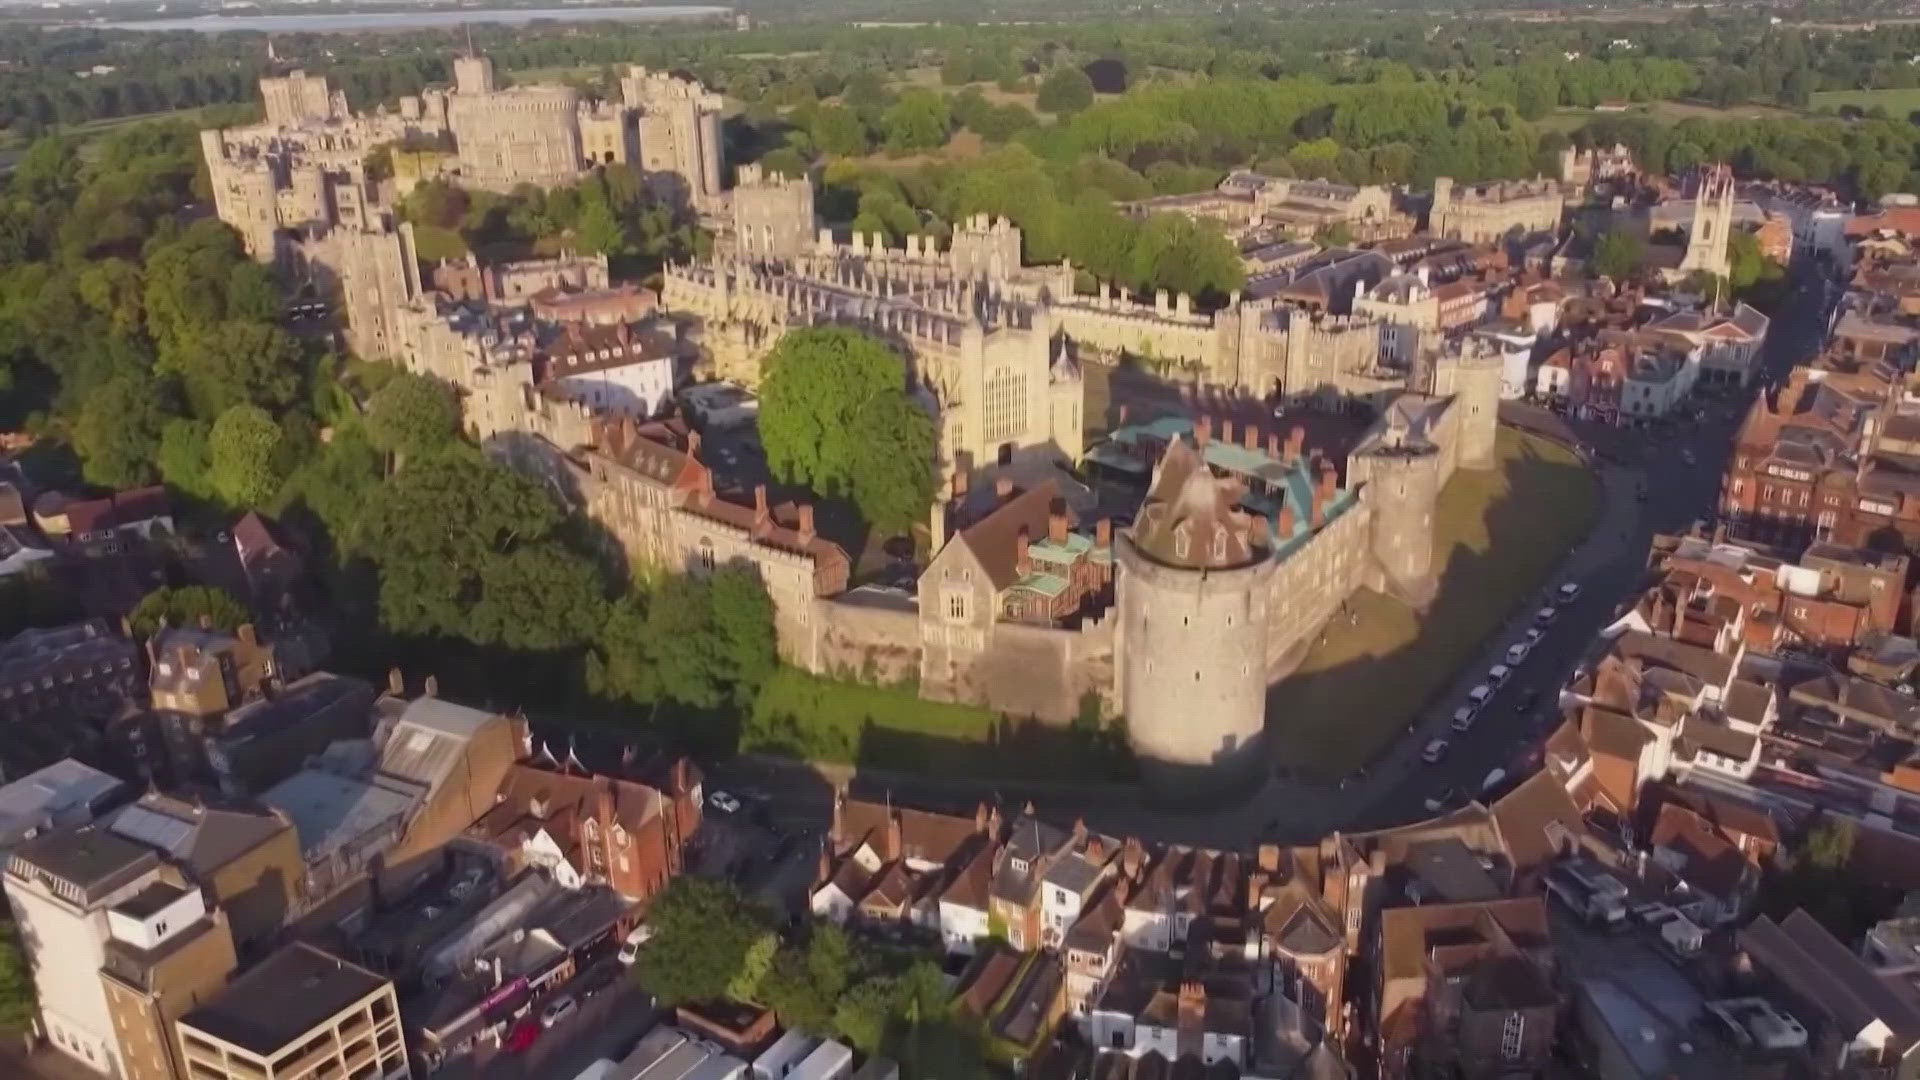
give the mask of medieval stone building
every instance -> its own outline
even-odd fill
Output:
[[[1557,232],[1564,211],[1565,195],[1559,182],[1542,179],[1531,181],[1500,181],[1458,186],[1451,177],[1440,177],[1435,180],[1427,230],[1436,236],[1457,239],[1476,244],[1498,243],[1510,233]]]

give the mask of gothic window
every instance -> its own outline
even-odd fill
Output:
[[[950,589],[946,591],[945,600],[946,617],[953,622],[966,622],[969,617],[968,595],[965,591],[958,589]]]
[[[701,539],[698,551],[699,566],[704,570],[711,571],[715,566],[715,556],[711,541],[705,537]]]
[[[1025,432],[1027,427],[1025,381],[1017,370],[1003,369],[989,376],[985,384],[985,398],[984,437],[987,442],[996,444],[1013,439]]]
[[[1525,1023],[1524,1015],[1516,1012],[1509,1015],[1503,1024],[1501,1038],[1501,1049],[1503,1057],[1515,1060],[1521,1056]]]

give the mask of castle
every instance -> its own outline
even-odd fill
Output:
[[[387,208],[419,181],[442,176],[470,188],[507,192],[524,183],[550,188],[575,182],[593,165],[636,164],[656,193],[704,214],[722,212],[727,197],[721,181],[720,98],[691,80],[631,65],[620,81],[623,103],[585,101],[569,86],[498,87],[490,58],[471,54],[454,60],[454,85],[400,98],[396,112],[383,107],[357,115],[324,78],[299,71],[259,80],[267,118],[261,123],[200,133],[219,218],[235,227],[252,257],[298,273],[336,254],[320,245],[331,230],[387,232]],[[395,158],[394,177],[376,182],[369,174],[368,159],[383,147]],[[451,145],[451,153],[413,152],[410,147]]]
[[[1528,181],[1495,181],[1459,187],[1450,177],[1435,178],[1427,231],[1438,237],[1459,239],[1474,244],[1498,244],[1510,233],[1557,232],[1565,209],[1565,191],[1558,181],[1543,179]]]

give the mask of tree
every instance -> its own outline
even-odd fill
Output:
[[[850,495],[872,525],[896,529],[921,516],[932,493],[932,419],[906,394],[904,363],[879,340],[859,331],[842,328],[808,328],[787,334],[768,357],[762,389],[761,433],[771,467],[783,480],[803,482],[830,495]]]
[[[640,984],[664,1005],[720,1000],[745,964],[750,951],[766,938],[769,930],[759,912],[751,908],[726,884],[683,874],[672,879],[665,890],[655,897],[646,919],[654,934],[641,949],[634,966]]]
[[[154,478],[154,460],[166,418],[160,398],[163,392],[160,383],[145,372],[134,370],[115,377],[88,396],[74,425],[73,438],[87,481],[107,487],[126,488],[148,483]]]
[[[166,421],[162,429],[157,456],[157,463],[161,476],[167,484],[189,495],[199,498],[213,498],[216,494],[211,484],[209,474],[209,441],[210,425],[203,421],[175,418]]]
[[[558,648],[584,639],[599,621],[597,574],[553,535],[563,519],[560,508],[532,481],[483,457],[478,451],[457,444],[410,462],[407,468],[387,478],[367,502],[352,531],[356,548],[367,553],[380,570],[380,612],[386,627],[402,633],[447,635],[481,644],[541,649]],[[556,604],[581,605],[578,614],[556,609]],[[535,566],[543,556],[552,567]]]
[[[269,502],[279,490],[283,478],[281,454],[283,435],[281,428],[266,411],[254,405],[236,404],[223,411],[214,423],[208,437],[209,484],[218,496],[232,505],[258,508]]]
[[[842,106],[827,105],[822,107],[815,113],[810,131],[816,147],[825,154],[843,157],[859,156],[867,153],[869,146],[867,130],[855,112]]]
[[[772,672],[776,663],[772,602],[756,573],[746,567],[722,566],[706,576],[672,575],[663,579],[652,594],[643,598],[630,596],[614,604],[588,666],[589,686],[599,695],[639,702],[669,700],[700,708],[713,709],[728,701],[745,703]]]
[[[374,393],[368,403],[365,425],[366,438],[376,448],[388,453],[409,456],[435,450],[453,441],[458,430],[459,417],[457,404],[450,389],[432,377],[399,371]]]
[[[252,404],[276,413],[292,404],[299,395],[302,360],[299,344],[280,328],[264,322],[228,319],[194,339],[191,354],[172,365],[182,372],[188,400],[195,415],[204,418],[216,417],[235,404]]]
[[[883,124],[888,150],[906,152],[936,148],[946,143],[951,127],[951,115],[945,98],[936,92],[925,88],[916,88],[903,93],[884,115]]]
[[[26,1031],[34,1024],[38,1013],[35,989],[30,964],[21,943],[18,927],[10,920],[0,922],[0,1029],[12,1032]]]
[[[161,624],[178,627],[197,627],[204,619],[211,628],[231,632],[249,620],[248,612],[238,599],[223,589],[205,586],[187,586],[179,588],[164,587],[151,591],[139,601],[128,615],[129,624],[135,635],[145,638],[156,632]]]
[[[1620,282],[1638,276],[1646,260],[1645,240],[1637,231],[1628,228],[1614,228],[1603,234],[1595,244],[1591,265],[1596,274]]]
[[[1092,106],[1094,98],[1092,82],[1081,69],[1068,65],[1055,68],[1040,85],[1035,104],[1040,111],[1058,114],[1072,114]]]

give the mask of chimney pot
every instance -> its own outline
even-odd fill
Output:
[[[798,507],[799,525],[797,530],[802,543],[811,542],[815,536],[814,506],[810,503],[801,503]]]
[[[1279,507],[1277,522],[1277,530],[1279,537],[1283,540],[1290,539],[1296,530],[1295,513],[1293,505],[1290,501],[1286,501]]]
[[[995,485],[996,498],[1003,502],[1014,495],[1014,481],[1010,476],[1002,475],[996,478]]]
[[[1016,537],[1016,573],[1025,576],[1031,569],[1030,547],[1028,530],[1024,525],[1019,528]]]
[[[1234,421],[1229,417],[1223,417],[1220,426],[1220,440],[1223,444],[1231,445],[1235,442],[1234,427]]]
[[[699,431],[690,429],[687,433],[687,456],[698,461],[702,440]]]
[[[1266,438],[1267,456],[1277,461],[1282,459],[1282,451],[1280,437],[1277,432],[1268,432]]]
[[[1201,416],[1195,426],[1194,431],[1196,445],[1202,448],[1206,447],[1212,434],[1212,420],[1210,416]]]
[[[1049,542],[1062,546],[1067,542],[1069,523],[1065,499],[1055,498],[1052,502],[1049,518]]]
[[[1289,429],[1286,460],[1290,465],[1298,460],[1304,447],[1305,439],[1305,431],[1303,425],[1296,423]]]
[[[757,484],[755,488],[755,526],[764,526],[770,518],[767,487],[765,484]]]
[[[438,683],[436,675],[430,675],[425,678],[423,689],[423,696],[430,698],[437,697]]]
[[[1242,443],[1244,448],[1251,452],[1257,452],[1260,445],[1260,432],[1258,427],[1254,422],[1249,422],[1244,425]]]
[[[388,688],[390,694],[397,697],[404,695],[404,681],[403,674],[400,668],[396,666],[389,669]]]
[[[1095,539],[1096,547],[1104,550],[1111,546],[1112,534],[1112,522],[1110,518],[1102,517],[1096,523]]]

